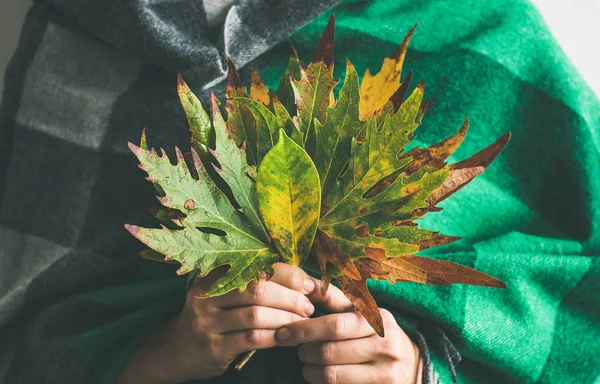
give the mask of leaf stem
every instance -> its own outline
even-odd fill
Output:
[[[256,350],[252,350],[252,351],[245,352],[244,354],[240,355],[240,359],[238,363],[235,365],[235,369],[238,371],[240,371],[246,364],[256,352]]]

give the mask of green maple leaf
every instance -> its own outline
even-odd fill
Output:
[[[272,273],[272,264],[279,259],[279,255],[270,249],[268,237],[259,215],[255,195],[255,184],[250,176],[255,169],[246,163],[244,150],[237,147],[233,139],[227,135],[225,123],[220,113],[216,99],[213,95],[212,100],[215,148],[212,152],[219,163],[218,173],[228,185],[241,209],[237,209],[228,196],[219,189],[207,171],[200,157],[192,148],[192,168],[197,177],[193,176],[183,154],[176,148],[177,162],[174,166],[164,151],[159,156],[154,149],[148,150],[129,144],[140,163],[140,167],[148,173],[148,179],[162,188],[164,195],[157,198],[165,208],[181,212],[185,217],[178,218],[177,223],[182,229],[171,229],[164,227],[160,229],[146,228],[130,225],[125,226],[132,234],[155,251],[165,255],[165,260],[181,262],[180,275],[196,270],[201,277],[221,266],[230,266],[225,275],[218,279],[206,294],[211,296],[224,294],[235,289],[244,290],[249,281],[260,279],[261,272]]]
[[[321,38],[313,59],[311,63],[305,68],[300,64],[300,80],[296,80],[292,77],[290,82],[294,92],[297,109],[297,115],[299,119],[300,130],[304,135],[304,141],[306,142],[314,127],[314,121],[325,122],[327,106],[332,97],[333,90],[338,82],[333,76],[333,49],[334,27],[335,18],[332,15],[326,28]]]
[[[204,109],[200,101],[192,92],[179,73],[177,80],[177,86],[179,98],[187,118],[190,129],[190,138],[191,146],[200,154],[205,156],[208,152],[208,146],[211,141],[213,132],[209,114]]]
[[[301,79],[302,74],[301,74],[299,58],[296,50],[292,46],[292,53],[288,63],[288,65],[282,77],[280,78],[278,87],[275,93],[287,111],[295,111],[295,98],[294,91],[291,84],[291,80],[298,81]]]
[[[483,273],[445,261],[434,260],[412,255],[420,250],[448,243],[459,239],[419,228],[415,222],[428,212],[440,210],[435,205],[461,188],[483,171],[509,140],[507,135],[469,161],[447,166],[445,161],[459,145],[466,133],[467,123],[453,136],[428,148],[416,148],[404,154],[404,149],[414,138],[413,132],[417,129],[429,104],[423,103],[424,86],[421,82],[405,101],[411,74],[400,84],[400,74],[408,44],[415,28],[410,31],[393,55],[385,59],[380,72],[373,76],[367,71],[361,84],[352,63],[347,61],[346,76],[338,99],[332,102],[330,90],[336,85],[331,74],[333,58],[333,18],[331,18],[317,49],[313,62],[305,69],[301,67],[301,80],[290,82],[294,91],[301,130],[307,138],[314,126],[315,140],[314,163],[318,171],[322,189],[322,207],[314,247],[317,260],[324,279],[323,291],[333,276],[337,278],[343,291],[382,337],[384,332],[380,315],[366,285],[367,279],[372,278],[393,282],[410,281],[438,285],[457,283],[502,287],[501,282]]]
[[[349,149],[353,138],[364,129],[364,123],[359,118],[359,103],[360,99],[358,87],[358,76],[352,64],[347,59],[346,76],[339,97],[333,108],[327,109],[325,125],[315,120],[316,142],[316,150],[314,159],[320,178],[323,190],[329,190],[335,186],[338,177],[349,160],[350,153]]]

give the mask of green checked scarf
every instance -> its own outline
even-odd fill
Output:
[[[19,48],[8,71],[0,119],[0,366],[6,383],[44,383],[113,382],[139,342],[148,331],[182,308],[185,280],[176,276],[172,267],[139,260],[135,255],[142,247],[123,230],[123,222],[153,223],[142,211],[157,204],[125,142],[137,140],[142,127],[147,126],[150,143],[168,148],[185,143],[187,127],[175,91],[175,72],[182,70],[200,96],[222,89],[223,54],[228,51],[240,67],[250,62],[273,87],[287,62],[291,44],[307,62],[331,12],[336,13],[336,76],[342,76],[343,60],[348,56],[361,74],[367,67],[377,72],[382,58],[392,53],[412,24],[419,23],[407,55],[405,69],[413,69],[413,79],[426,82],[425,95],[434,101],[417,133],[417,145],[431,144],[455,132],[468,113],[471,124],[467,138],[451,160],[461,160],[510,130],[514,136],[506,149],[481,177],[443,203],[444,211],[428,215],[420,226],[464,238],[460,241],[422,254],[471,266],[501,279],[508,287],[503,290],[467,286],[433,287],[403,282],[395,286],[380,282],[371,285],[378,301],[396,314],[399,322],[421,345],[427,339],[429,355],[442,383],[452,382],[444,357],[453,356],[446,334],[460,352],[463,360],[456,367],[459,383],[596,383],[600,375],[600,104],[554,41],[533,7],[524,0],[462,1],[371,0],[337,1],[239,1],[218,24],[204,22],[211,12],[198,1],[110,1],[102,2],[51,0],[37,3],[28,16]],[[294,348],[259,351],[241,373],[231,372],[207,383],[231,384],[302,383]],[[283,40],[286,36],[331,6],[327,11]]]

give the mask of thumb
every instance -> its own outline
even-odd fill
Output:
[[[350,301],[338,287],[330,284],[328,289],[325,295],[322,296],[321,289],[314,289],[311,293],[307,295],[308,299],[316,306],[320,307],[320,308],[332,313],[337,313],[353,311],[354,307]],[[316,287],[320,287],[321,281],[318,279],[310,277],[314,280]]]

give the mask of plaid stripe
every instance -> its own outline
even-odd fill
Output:
[[[175,71],[182,71],[202,98],[222,88],[223,54],[226,50],[239,66],[251,62],[274,87],[293,44],[307,61],[329,15],[320,16],[286,40],[279,41],[337,1],[240,1],[228,11],[202,6],[210,2],[162,1],[99,2],[54,0],[37,3],[29,14],[18,51],[8,71],[0,121],[0,368],[7,367],[6,383],[113,381],[141,337],[151,328],[180,309],[184,282],[169,267],[143,262],[134,257],[141,246],[122,229],[123,222],[153,223],[143,209],[156,205],[151,186],[144,181],[124,143],[138,140],[141,127],[148,126],[149,141],[167,148],[185,144],[187,127],[175,91]],[[473,127],[453,160],[461,160],[510,129],[514,140],[483,176],[444,203],[444,211],[425,218],[421,226],[464,237],[459,243],[427,251],[428,255],[470,265],[503,279],[509,287],[502,291],[462,286],[432,287],[409,284],[371,284],[378,300],[404,319],[435,321],[457,345],[464,358],[457,368],[459,382],[522,382],[567,383],[594,382],[600,371],[597,342],[599,270],[596,256],[600,254],[600,105],[555,44],[536,12],[525,1],[501,0],[488,5],[477,1],[450,1],[422,4],[409,0],[346,1],[336,7],[336,69],[343,68],[343,57],[350,57],[360,72],[369,66],[374,72],[416,20],[420,23],[407,56],[406,68],[413,68],[415,79],[426,79],[426,94],[435,101],[418,133],[419,144],[432,143],[456,131],[467,112]],[[293,349],[259,352],[240,376],[233,371],[218,383],[300,383]],[[431,357],[444,384],[451,380],[434,348]],[[224,18],[219,25],[208,17]]]

